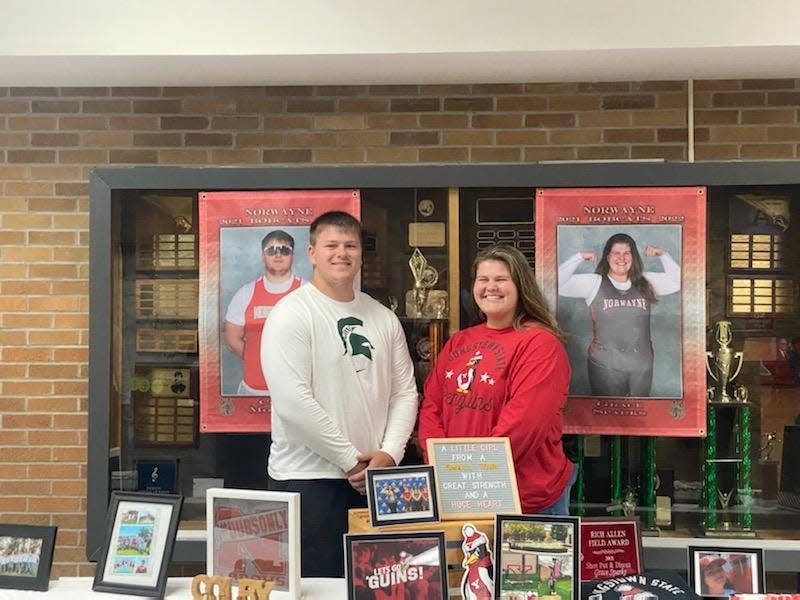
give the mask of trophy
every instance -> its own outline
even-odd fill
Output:
[[[737,401],[728,394],[728,386],[737,376],[741,369],[743,361],[743,353],[739,351],[735,352],[729,347],[732,338],[730,327],[730,321],[717,321],[715,338],[719,346],[715,352],[707,351],[706,367],[708,372],[716,383],[716,389],[715,398],[717,402],[728,403]],[[738,360],[738,364],[732,375],[733,360]],[[739,393],[739,401],[746,401],[746,395]],[[710,360],[712,357],[714,361],[714,367],[712,368]]]
[[[407,293],[406,308],[407,316],[414,317],[425,317],[427,308],[430,290],[438,281],[438,271],[430,265],[419,249],[415,248],[413,253],[409,260],[409,264],[414,280],[414,289]],[[408,301],[413,298],[412,302]]]
[[[772,431],[761,436],[766,438],[764,443],[759,450],[759,467],[761,471],[761,498],[765,500],[774,500],[778,497],[780,466],[780,462],[772,459],[771,455],[775,449],[775,445],[780,442],[776,431]]]
[[[625,493],[625,496],[617,503],[607,506],[605,511],[610,512],[622,510],[624,517],[631,517],[635,516],[638,499],[634,489],[628,488]]]
[[[628,490],[625,497],[621,503],[622,510],[625,517],[634,517],[636,509],[637,503],[637,496],[633,490]]]
[[[734,491],[733,487],[730,491],[724,493],[721,489],[717,489],[717,492],[720,503],[721,511],[721,522],[718,526],[719,529],[724,530],[731,530],[734,526],[730,518],[729,511],[730,504]]]
[[[777,438],[777,431],[773,431],[765,434],[766,440],[764,444],[759,450],[760,454],[760,461],[764,462],[771,461],[771,455],[774,450],[774,448]]]

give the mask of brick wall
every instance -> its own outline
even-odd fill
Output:
[[[444,163],[519,163],[543,160],[687,159],[687,86],[686,82],[638,82],[481,85],[235,88],[0,88],[0,522],[59,525],[53,575],[91,575],[95,568],[85,562],[88,300],[88,175],[93,166],[137,165],[280,165]],[[695,160],[797,158],[800,151],[800,86],[797,80],[695,82]]]

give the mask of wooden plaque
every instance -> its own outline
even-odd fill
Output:
[[[143,319],[198,319],[198,281],[194,279],[159,279],[157,280],[136,280],[136,317]]]
[[[165,329],[141,328],[137,330],[136,345],[137,352],[169,352],[196,353],[198,350],[198,331],[189,329]]]

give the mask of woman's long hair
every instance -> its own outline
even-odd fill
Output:
[[[632,286],[652,305],[659,301],[651,284],[644,276],[644,269],[643,262],[637,248],[636,242],[628,234],[618,233],[611,236],[606,243],[600,260],[594,272],[599,274],[603,277],[607,277],[609,271],[608,256],[614,244],[621,243],[628,245],[631,251],[632,257],[632,264],[628,274]]]
[[[513,321],[513,328],[518,329],[524,329],[531,321],[549,330],[560,339],[564,339],[565,335],[551,312],[543,295],[535,279],[533,270],[522,253],[514,247],[500,244],[488,248],[480,252],[475,259],[472,266],[472,273],[473,289],[478,267],[483,262],[491,260],[503,262],[508,268],[513,282],[517,289],[518,301]],[[479,314],[482,321],[486,321],[486,316],[478,309]]]

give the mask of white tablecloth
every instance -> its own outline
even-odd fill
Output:
[[[93,578],[66,577],[51,582],[49,592],[20,591],[16,590],[0,589],[0,600],[102,600],[142,600],[142,596],[103,593],[91,591]],[[347,596],[345,579],[310,579],[302,579],[302,600],[346,600]],[[191,600],[191,578],[168,578],[165,600]],[[273,592],[269,599],[282,600],[290,598],[286,593]]]

